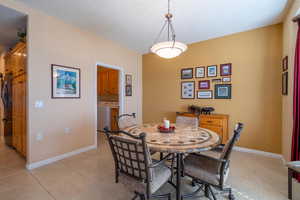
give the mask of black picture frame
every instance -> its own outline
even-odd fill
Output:
[[[181,99],[195,99],[195,81],[182,81],[181,84]],[[188,85],[191,84],[191,86],[188,86],[192,88],[185,88],[188,87],[184,85]]]
[[[209,65],[211,66],[207,66],[207,77],[217,77],[218,73],[218,69],[217,71],[218,65]],[[209,70],[214,69],[214,73],[210,73],[212,72]]]
[[[51,64],[51,98],[54,99],[77,99],[81,98],[81,72],[80,68],[71,67],[62,65],[55,64]],[[67,72],[77,73],[76,74],[76,87],[75,89],[76,91],[74,95],[70,94],[61,94],[63,93],[58,94],[58,90],[61,88],[57,88],[57,80],[59,75],[58,74],[57,70],[64,70]],[[73,90],[69,88],[64,90]]]
[[[215,87],[215,99],[231,99],[232,97],[232,85],[230,84],[216,84]],[[222,88],[222,92],[221,90]]]
[[[181,69],[181,79],[192,79],[193,77],[193,68],[183,68],[185,69]],[[189,73],[187,75],[184,73]]]
[[[282,75],[282,95],[288,95],[288,72],[284,72]]]
[[[132,85],[126,85],[125,88],[125,96],[132,96]]]
[[[282,61],[282,68],[283,72],[287,70],[288,70],[288,56],[285,56]]]

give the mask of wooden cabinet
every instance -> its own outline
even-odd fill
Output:
[[[199,126],[213,131],[219,134],[222,138],[222,144],[226,144],[226,143],[228,139],[228,121],[229,117],[228,115],[216,114],[212,114],[210,115],[200,115],[200,121]]]
[[[98,91],[98,95],[102,96],[113,95],[118,95],[119,89],[118,90],[119,82],[118,80],[119,74],[118,70],[116,70],[105,68],[100,67],[100,70],[98,70]]]
[[[5,73],[12,73],[13,77],[12,84],[12,143],[14,148],[21,154],[26,158],[26,43],[18,43],[12,51],[8,52],[5,58]]]
[[[111,130],[113,131],[117,131],[118,129],[117,119],[119,115],[119,108],[111,108]]]
[[[222,144],[226,144],[226,143],[228,139],[228,123],[229,117],[228,115],[220,114],[202,115],[202,114],[199,116],[192,113],[177,113],[177,115],[180,115],[188,117],[199,117],[199,126],[213,131],[217,133],[221,136],[222,140]]]

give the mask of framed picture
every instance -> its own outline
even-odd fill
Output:
[[[182,69],[181,72],[181,79],[192,79],[193,77],[193,68],[184,68],[186,69]]]
[[[222,80],[222,82],[231,82],[231,78],[229,77],[223,77]]]
[[[288,72],[284,72],[282,75],[282,95],[288,95]]]
[[[232,87],[231,84],[216,84],[215,87],[215,99],[231,99],[231,94],[232,90],[231,92]]]
[[[132,96],[132,85],[126,85],[125,88],[125,95],[128,96]]]
[[[283,71],[286,71],[288,68],[288,56],[285,56],[282,61],[282,65]]]
[[[195,76],[197,78],[204,78],[205,76],[205,67],[196,67]]]
[[[183,81],[185,82],[181,82],[181,98],[184,99],[194,99],[195,97],[194,98],[195,92],[195,82],[193,81]]]
[[[132,85],[132,75],[126,74],[125,77],[126,81],[126,85]]]
[[[212,66],[208,66],[207,69],[207,77],[216,77],[217,75],[217,65],[210,65]]]
[[[80,69],[78,68],[68,67],[60,65],[53,64],[51,65],[52,93],[52,98],[80,98]]]
[[[222,82],[222,79],[212,79],[212,82],[215,83]]]
[[[209,90],[205,91],[198,91],[197,94],[197,99],[212,99],[213,98],[212,94],[212,90]]]
[[[204,81],[199,81],[199,87],[198,85],[199,89],[210,89],[210,80],[202,80]]]
[[[221,64],[220,67],[220,75],[223,76],[228,76],[232,74],[232,64],[230,63],[226,63],[228,64]]]

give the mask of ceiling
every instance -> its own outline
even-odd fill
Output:
[[[5,49],[7,49],[15,45],[18,40],[17,35],[18,29],[24,29],[26,26],[26,15],[9,8],[0,5],[0,46],[1,46]]]
[[[167,8],[167,0],[50,0],[17,0],[23,2],[31,7],[41,9],[49,15],[55,16],[69,23],[94,32],[106,38],[117,42],[129,48],[142,53],[147,53],[161,28]],[[187,43],[191,43],[218,37],[234,33],[245,31],[280,22],[283,18],[286,6],[289,0],[171,0],[171,11],[174,15],[174,25],[178,41]]]

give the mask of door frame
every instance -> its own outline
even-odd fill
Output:
[[[101,62],[97,62],[96,65],[95,82],[96,88],[95,86],[96,94],[96,106],[95,104],[96,110],[95,108],[96,112],[98,108],[97,106],[98,102],[97,97],[98,99],[97,88],[97,78],[98,80],[97,74],[97,70],[99,66],[111,69],[118,70],[119,72],[119,115],[124,114],[125,108],[125,71],[123,67],[117,66],[112,65]],[[98,118],[97,116],[97,112],[95,113],[96,117],[96,131],[97,129],[97,122]],[[96,136],[97,138],[97,135]],[[97,143],[97,140],[96,141]]]

